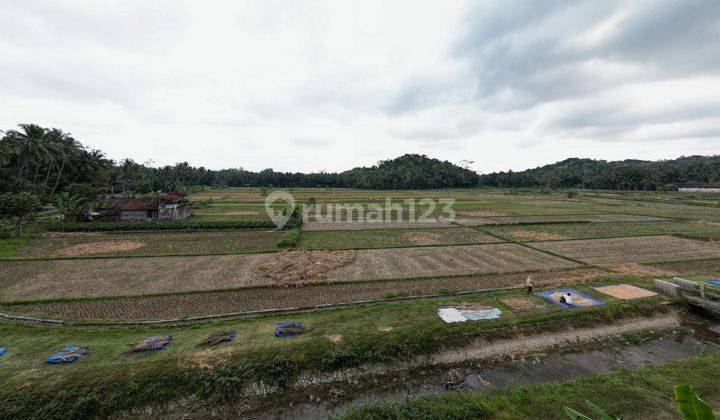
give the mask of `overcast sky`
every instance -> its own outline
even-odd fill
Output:
[[[243,167],[250,170],[338,171],[409,153],[421,153],[455,162],[473,160],[472,168],[481,172],[534,167],[569,157],[661,159],[693,154],[720,154],[720,0],[615,1],[426,1],[422,0],[232,1],[69,0],[65,1],[3,0],[0,4],[0,130],[26,121],[64,129],[90,147],[102,149],[113,160],[126,157],[160,166],[181,161],[211,168]]]

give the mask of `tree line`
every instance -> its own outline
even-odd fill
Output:
[[[480,186],[515,188],[526,187],[539,187],[544,189],[561,188],[581,188],[590,189],[650,191],[655,190],[675,190],[678,186],[688,183],[707,183],[720,182],[720,156],[688,156],[672,160],[652,161],[634,160],[612,161],[573,158],[536,168],[518,172],[508,171],[480,175]]]
[[[0,138],[0,194],[25,192],[34,194],[44,202],[55,202],[54,197],[63,193],[87,195],[89,191],[113,194],[146,194],[175,187],[188,188],[201,186],[230,187],[317,187],[391,189],[470,187],[478,185],[477,173],[447,162],[415,154],[405,155],[395,159],[383,161],[372,167],[361,167],[338,173],[305,173],[279,172],[269,168],[255,173],[241,168],[216,170],[192,166],[186,162],[158,167],[154,167],[138,163],[129,158],[117,162],[107,158],[102,151],[86,147],[69,133],[57,128],[45,128],[35,124],[20,124],[17,129],[6,130]]]

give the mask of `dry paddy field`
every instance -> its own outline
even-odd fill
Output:
[[[556,269],[575,267],[576,263],[515,244],[489,244],[483,245],[448,246],[347,251],[298,251],[267,254],[179,257],[152,257],[136,258],[30,261],[0,261],[0,280],[2,299],[9,300],[82,296],[112,296],[216,289],[279,284],[298,283],[320,280],[339,281],[406,278],[428,276],[458,275]],[[323,264],[327,264],[328,271],[322,271]],[[282,276],[297,276],[289,279]]]
[[[630,262],[653,262],[657,261],[712,258],[720,258],[720,243],[686,239],[669,236],[648,236],[644,237],[628,237],[600,239],[542,242],[532,243],[533,247],[589,263],[596,264]]]
[[[231,231],[221,232],[197,232],[192,234],[171,232],[124,234],[105,234],[101,233],[81,234],[56,233],[36,238],[17,251],[15,257],[41,258],[46,257],[120,256],[191,254],[232,253],[273,250],[277,242],[284,233],[272,231],[245,232]]]
[[[284,308],[303,307],[380,299],[402,292],[411,295],[442,293],[457,291],[523,286],[527,274],[523,273],[511,274],[487,275],[443,278],[394,280],[377,282],[322,284],[291,288],[249,288],[236,290],[140,297],[124,297],[94,300],[62,300],[46,302],[4,305],[1,310],[17,313],[48,317],[67,317],[77,319],[168,319],[197,316],[217,315]],[[563,284],[600,278],[608,274],[597,269],[577,268],[564,270],[556,270],[534,273],[533,278],[537,287]]]

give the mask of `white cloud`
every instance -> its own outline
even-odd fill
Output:
[[[716,100],[720,89],[720,5],[711,0],[614,2],[578,1],[478,3],[461,1],[219,1],[11,1],[0,3],[0,128],[8,129],[23,121],[61,127],[86,144],[106,151],[110,157],[169,164],[179,161],[212,168],[235,167],[300,171],[341,170],[408,153],[423,153],[456,162],[468,158],[479,171],[522,169],[570,157],[655,159],[720,150],[720,109]]]

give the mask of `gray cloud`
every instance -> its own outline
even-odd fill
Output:
[[[717,74],[720,69],[720,2],[706,0],[623,2],[586,0],[578,2],[532,2],[505,2],[502,7],[484,3],[468,13],[464,32],[454,48],[454,57],[471,62],[478,82],[477,98],[487,105],[507,106],[507,103],[496,102],[493,97],[503,91],[512,92],[515,100],[510,106],[521,107],[533,106],[543,102],[577,97],[629,83],[674,77]],[[582,42],[581,35],[612,19],[617,13],[620,19],[595,41]],[[613,75],[602,73],[601,63],[627,67],[628,71]]]

